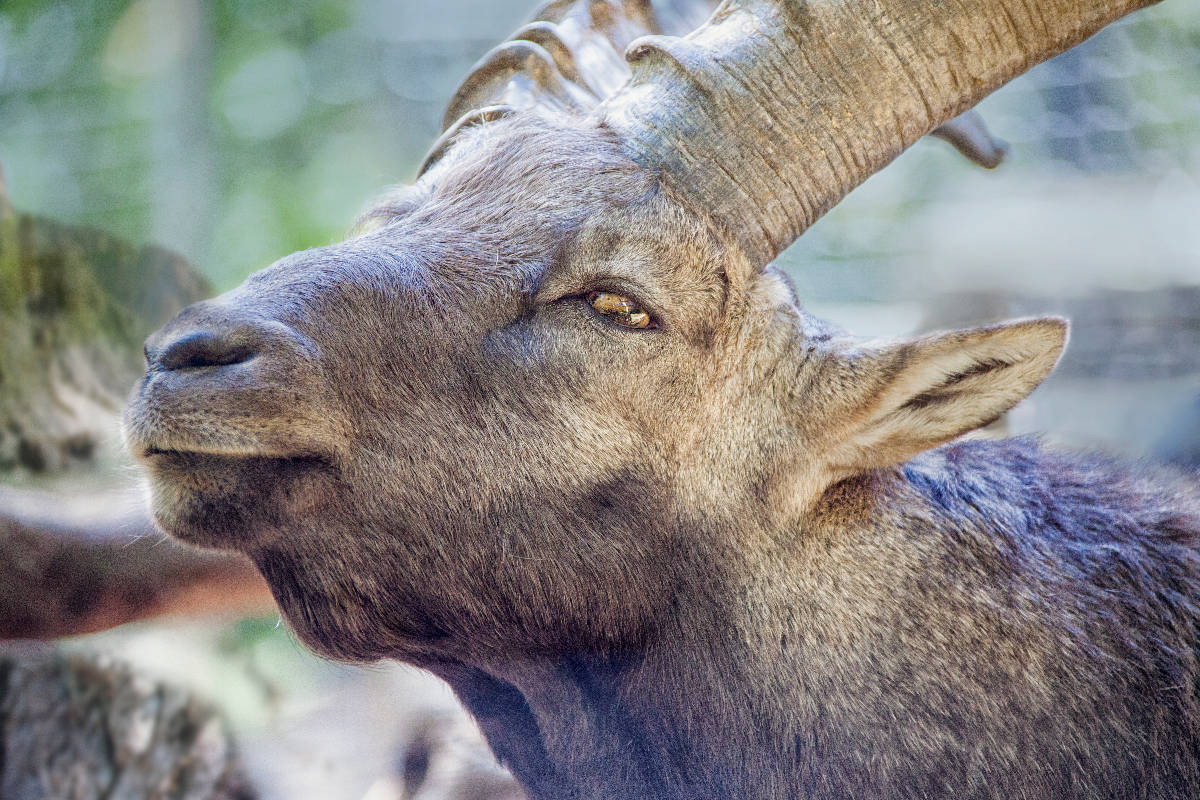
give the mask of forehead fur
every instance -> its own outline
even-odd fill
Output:
[[[612,134],[592,120],[569,118],[553,118],[527,112],[466,130],[438,165],[414,185],[384,194],[360,219],[359,230],[387,227],[419,233],[424,251],[436,258],[440,249],[453,248],[470,241],[498,262],[538,262],[554,256],[553,250],[590,218],[606,210],[635,203],[655,193],[656,178],[624,155]]]

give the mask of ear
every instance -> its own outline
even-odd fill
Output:
[[[1031,392],[1053,369],[1066,344],[1067,322],[1057,317],[1009,322],[986,327],[935,334],[907,341],[873,346],[869,344],[849,355],[853,398],[844,426],[830,453],[829,466],[835,473],[844,475],[904,461],[918,453],[994,421]]]

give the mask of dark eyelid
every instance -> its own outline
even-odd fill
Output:
[[[646,301],[646,293],[639,287],[624,279],[613,276],[597,276],[597,277],[577,283],[574,288],[558,295],[552,302],[571,299],[585,299],[592,292],[606,292],[629,298],[635,304],[657,319],[659,315],[654,304]]]

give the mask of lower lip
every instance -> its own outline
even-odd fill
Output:
[[[153,448],[142,451],[141,459],[147,461],[177,460],[191,458],[199,458],[201,454],[191,451],[169,450],[164,450]]]
[[[277,459],[286,460],[288,456],[277,456],[269,454],[190,450],[162,449],[151,447],[143,450],[141,457],[145,460],[211,460],[232,461],[262,459]]]

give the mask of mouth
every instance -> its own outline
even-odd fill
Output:
[[[332,460],[329,456],[312,451],[294,451],[282,449],[222,447],[197,445],[177,446],[154,445],[148,444],[134,449],[135,456],[138,460],[152,464],[161,461],[199,461],[221,459],[233,462],[239,461],[271,460],[283,462],[310,463],[314,466],[332,466]]]
[[[167,448],[151,446],[143,449],[138,456],[156,482],[164,480],[214,494],[223,494],[232,486],[244,487],[247,482],[254,481],[257,487],[310,471],[333,471],[333,459],[321,454],[298,452],[242,451]]]
[[[273,453],[169,448],[155,445],[140,448],[138,454],[148,473],[154,518],[164,533],[193,544],[224,549],[247,550],[264,543],[287,527],[289,522],[315,513],[322,498],[326,497],[336,470],[330,457],[311,453]]]

